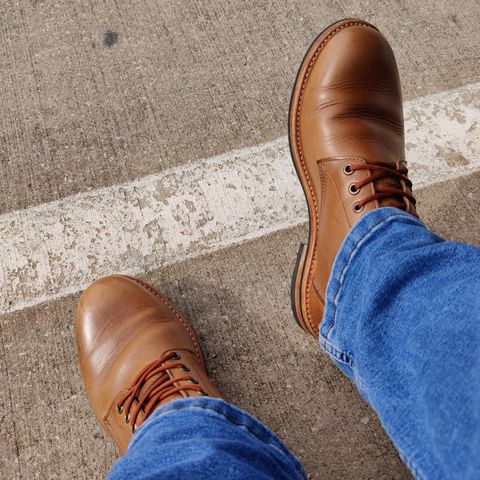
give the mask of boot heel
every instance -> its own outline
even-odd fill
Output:
[[[291,287],[291,304],[294,317],[297,323],[303,330],[308,331],[303,320],[300,297],[301,298],[300,291],[301,293],[301,284],[303,273],[307,250],[307,246],[305,243],[301,243],[298,251],[296,263],[292,278]]]

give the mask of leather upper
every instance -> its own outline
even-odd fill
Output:
[[[309,330],[316,335],[323,314],[325,291],[334,259],[343,240],[352,226],[362,215],[380,206],[398,207],[416,215],[414,203],[401,195],[388,195],[383,191],[400,190],[411,196],[410,184],[398,175],[385,174],[376,181],[369,181],[373,174],[382,176],[381,168],[401,171],[406,168],[405,159],[403,115],[400,82],[394,55],[387,41],[376,28],[360,20],[346,20],[328,31],[311,48],[297,80],[298,86],[292,101],[291,121],[294,125],[294,157],[309,204],[311,228],[310,239],[311,244],[305,266],[306,270],[301,293],[303,316]],[[368,170],[367,165],[377,165],[380,171]],[[352,164],[364,169],[350,170]],[[363,204],[371,196],[380,197]],[[360,183],[361,189],[355,188]]]
[[[403,114],[400,81],[393,52],[383,35],[371,26],[349,26],[334,34],[319,54],[309,76],[304,90],[300,126],[300,132],[304,154],[308,161],[339,157],[359,157],[371,162],[394,162],[404,159],[404,137]]]
[[[175,399],[206,394],[213,396],[221,396],[207,377],[202,353],[195,334],[182,316],[168,300],[151,287],[137,280],[123,276],[110,276],[97,281],[84,292],[78,305],[76,323],[77,329],[76,333],[80,365],[87,395],[102,426],[114,440],[120,452],[124,452],[132,435],[132,428],[116,408],[116,402],[127,392],[138,373],[150,363],[161,358],[170,352],[177,352],[181,357],[181,363],[189,369],[188,375],[198,381],[203,392],[187,390],[178,392],[161,401],[157,406]],[[181,368],[166,369],[169,378],[173,380],[185,375],[185,370]],[[188,382],[175,382],[173,386],[180,386]],[[166,365],[179,363],[169,359]]]

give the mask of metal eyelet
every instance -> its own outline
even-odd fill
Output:
[[[357,188],[356,183],[351,183],[348,188],[350,194],[355,195],[359,193],[360,189],[361,188]]]
[[[353,206],[353,210],[355,213],[359,213],[363,210],[364,206],[362,205],[358,205],[360,204],[356,202]]]
[[[204,396],[209,397],[209,394],[203,390],[202,389],[201,394]]]
[[[173,356],[170,358],[174,360],[179,360],[181,359],[181,355],[179,353],[175,352],[173,352]]]
[[[125,422],[128,423],[129,423],[130,419],[130,414],[127,414],[125,418]]]
[[[182,366],[182,370],[186,372],[189,372],[190,370],[190,368],[186,366]]]
[[[118,414],[122,414],[123,412],[123,405],[118,406],[117,404],[116,409]]]
[[[352,164],[350,163],[346,165],[345,165],[343,169],[344,174],[347,175],[352,175],[354,173],[352,169],[351,170]]]
[[[199,382],[197,380],[193,379],[191,381],[192,384],[199,384]]]
[[[136,424],[136,422],[132,427],[132,433],[135,433],[136,432],[138,428]]]

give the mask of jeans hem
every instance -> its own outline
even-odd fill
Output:
[[[320,345],[329,355],[334,357],[336,361],[341,363],[352,368],[354,367],[354,361],[351,353],[346,351],[338,350],[333,344],[329,342],[326,338],[320,337]]]
[[[371,211],[356,223],[344,240],[336,256],[327,287],[325,309],[323,318],[320,328],[319,342],[321,347],[331,358],[336,365],[353,381],[364,398],[370,403],[368,388],[366,383],[358,372],[355,360],[355,353],[336,343],[338,329],[343,327],[337,315],[338,307],[341,302],[349,269],[361,250],[370,239],[379,229],[387,224],[401,219],[409,222],[422,223],[419,219],[410,214],[398,209],[388,207]],[[414,455],[406,455],[396,446],[399,456],[417,480],[425,480],[425,476],[421,472],[413,459]],[[352,311],[348,321],[355,322],[355,316]]]
[[[190,397],[176,400],[156,410],[152,415],[135,434],[130,443],[129,448],[135,444],[139,434],[145,425],[151,425],[160,420],[163,416],[175,411],[196,409],[205,410],[212,412],[220,416],[231,424],[239,428],[243,428],[256,439],[264,444],[275,448],[290,459],[294,465],[299,477],[306,478],[303,468],[300,462],[296,457],[271,430],[250,414],[219,398],[209,397]],[[235,416],[242,418],[242,422],[235,418]]]
[[[398,209],[390,207],[383,207],[368,213],[354,225],[342,243],[334,262],[326,290],[326,299],[324,315],[321,323],[320,334],[320,338],[328,342],[332,345],[333,330],[336,324],[336,316],[338,303],[349,267],[360,249],[373,234],[377,230],[382,226],[400,217],[417,222],[420,222],[417,217]],[[338,348],[337,352],[342,352]]]

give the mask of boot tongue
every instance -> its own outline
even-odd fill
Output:
[[[401,182],[397,179],[393,177],[387,177],[374,182],[374,185],[377,192],[385,191],[385,189],[390,189],[403,190]],[[401,209],[405,209],[405,205],[404,201],[402,197],[398,195],[391,195],[391,196],[384,198],[378,200],[379,206],[382,207],[392,207]]]
[[[180,392],[171,394],[167,397],[160,401],[156,402],[154,409],[150,412],[148,416],[149,416],[156,410],[160,407],[174,400],[185,398]],[[155,376],[145,382],[138,395],[138,398],[142,398],[144,394],[145,394],[158,378],[158,376]],[[171,373],[170,369],[168,369],[164,372],[167,378],[166,381],[175,379],[175,374]],[[145,422],[143,410],[139,415],[139,419]]]
[[[393,175],[389,176],[386,173],[385,177],[379,179],[373,182],[375,193],[384,193],[390,190],[398,190],[403,191],[404,188],[401,181]],[[401,209],[405,210],[406,206],[402,196],[393,194],[383,198],[378,199],[378,203],[380,207],[392,207]],[[389,168],[395,169],[396,165],[392,164]],[[378,165],[387,166],[385,163],[381,163]],[[372,162],[373,165],[377,162]]]
[[[200,392],[199,395],[205,395],[198,381],[188,374],[178,376],[172,372],[178,369],[185,373],[190,370],[182,363],[173,363],[180,360],[181,356],[175,352],[171,352],[145,366],[133,381],[132,385],[118,401],[118,405],[123,409],[124,404],[127,423],[129,420],[133,428],[139,426],[160,406],[174,399],[182,398],[186,391],[193,392]],[[166,362],[173,360],[172,365]]]

